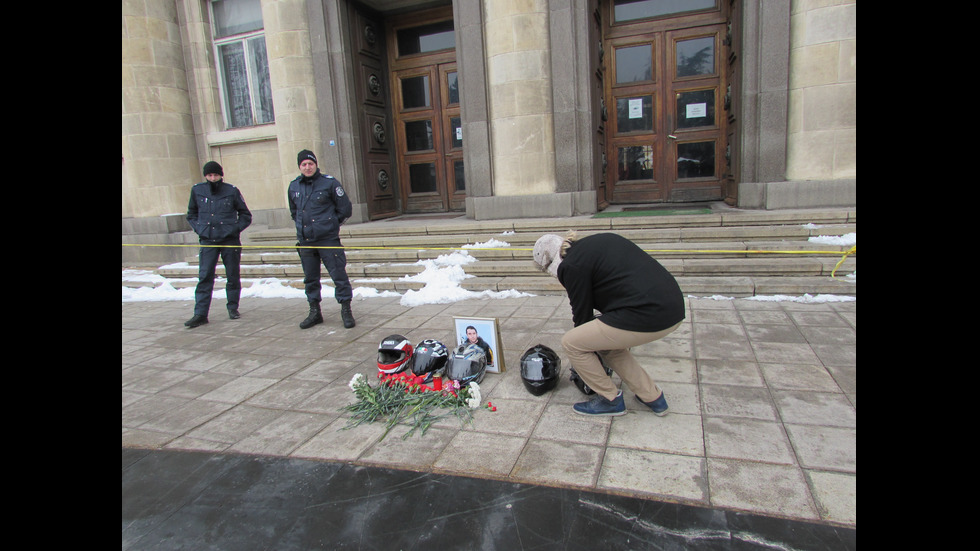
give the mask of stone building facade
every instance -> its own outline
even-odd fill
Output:
[[[856,205],[856,4],[854,0],[472,0],[123,0],[122,95],[122,210],[124,242],[171,242],[187,228],[183,218],[191,185],[202,180],[201,165],[212,159],[224,166],[226,180],[242,189],[258,225],[289,226],[285,188],[297,174],[296,153],[305,148],[316,152],[321,170],[341,180],[354,203],[353,223],[412,213],[457,211],[475,219],[567,216],[593,213],[615,204],[685,203],[720,200],[744,209]],[[250,89],[251,119],[235,120],[245,88]]]

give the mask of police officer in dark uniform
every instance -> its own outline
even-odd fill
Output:
[[[219,256],[225,268],[227,281],[226,288],[227,308],[230,319],[237,319],[241,316],[238,311],[241,291],[240,269],[241,257],[240,233],[251,224],[252,216],[240,191],[234,186],[223,181],[223,169],[217,162],[211,161],[204,165],[203,171],[206,181],[192,186],[186,218],[193,230],[198,234],[201,247],[199,253],[199,282],[196,288],[194,314],[185,324],[189,329],[207,323]]]
[[[308,317],[299,325],[302,330],[323,322],[320,306],[321,299],[320,264],[325,266],[335,286],[335,298],[341,306],[341,317],[345,328],[354,327],[355,323],[351,310],[352,288],[346,269],[346,256],[339,237],[339,227],[352,215],[352,205],[339,181],[331,176],[321,174],[317,165],[317,160],[312,151],[304,150],[298,153],[297,160],[301,175],[289,183],[287,194],[289,209],[297,231],[297,245],[304,273],[305,290],[310,307]]]

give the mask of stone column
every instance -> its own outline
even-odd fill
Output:
[[[798,1],[792,3],[789,96],[789,126],[787,179],[792,180],[836,180],[856,178],[856,2],[850,0],[828,6]]]
[[[288,183],[298,175],[297,154],[300,150],[309,149],[316,153],[322,173],[330,173],[321,160],[326,155],[321,137],[313,66],[309,19],[305,0],[262,0],[262,11],[276,119],[276,128],[283,182],[282,192],[285,196]]]
[[[190,187],[203,179],[195,141],[191,107],[187,86],[176,3],[172,0],[123,0],[122,67],[122,216],[136,218],[186,212]]]
[[[549,7],[547,0],[496,0],[483,3],[484,11],[488,96],[489,104],[494,197],[549,194],[555,192],[555,149],[550,58]]]

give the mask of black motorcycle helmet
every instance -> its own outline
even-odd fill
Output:
[[[412,365],[411,370],[414,375],[418,376],[425,377],[423,384],[427,384],[432,381],[434,374],[444,369],[449,357],[448,350],[444,344],[436,340],[430,339],[425,339],[416,346],[412,359]]]
[[[590,388],[578,374],[574,368],[570,368],[571,375],[570,378],[571,382],[582,392],[587,395],[595,394],[594,390]],[[606,372],[607,375],[611,375],[614,372],[606,365],[602,355],[596,352],[596,354],[600,361],[600,363]]]
[[[560,376],[561,362],[557,352],[541,343],[525,351],[520,360],[521,370],[521,376],[525,387],[532,395],[539,396],[552,389],[556,386]]]
[[[478,384],[482,381],[486,371],[486,357],[483,350],[475,344],[461,344],[449,358],[447,362],[446,375],[452,380],[458,381],[460,386],[464,386],[471,382],[475,382]]]

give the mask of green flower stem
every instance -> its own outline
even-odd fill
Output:
[[[447,392],[424,392],[416,387],[409,387],[400,382],[384,383],[372,388],[363,378],[359,381],[355,378],[351,384],[357,399],[355,403],[344,406],[343,410],[351,413],[344,430],[368,423],[384,420],[386,429],[377,441],[383,440],[395,425],[404,422],[410,424],[410,428],[402,438],[406,439],[417,431],[421,437],[437,421],[452,414],[464,424],[473,422],[473,413],[465,403],[469,397],[468,387],[461,388],[458,394]],[[435,413],[437,409],[446,410],[440,413]]]

